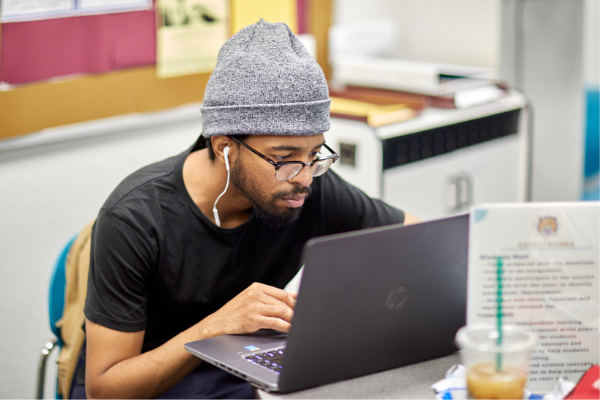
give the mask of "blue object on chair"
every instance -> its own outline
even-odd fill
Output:
[[[585,165],[584,172],[586,177],[589,177],[598,174],[600,169],[600,87],[588,87],[586,91],[586,124],[585,157]]]
[[[600,87],[596,86],[589,86],[586,90],[586,127],[584,169],[585,185],[582,200],[587,200],[596,201],[600,200]]]
[[[47,359],[50,354],[55,347],[60,348],[63,344],[60,329],[56,326],[56,322],[62,318],[64,308],[66,279],[66,269],[65,271],[67,257],[70,249],[77,236],[76,234],[63,248],[58,257],[53,268],[50,278],[48,301],[49,320],[50,328],[56,338],[48,342],[43,349],[39,364],[38,373],[38,379],[36,393],[36,398],[42,399],[44,394],[45,374]],[[56,399],[63,398],[56,391]]]
[[[66,275],[65,269],[68,253],[77,235],[75,235],[64,247],[59,256],[55,264],[51,275],[48,295],[49,317],[50,328],[59,341],[59,346],[62,346],[62,337],[60,332],[60,328],[56,327],[56,322],[62,318],[64,307],[65,297]]]

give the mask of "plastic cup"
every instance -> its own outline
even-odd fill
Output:
[[[463,327],[457,332],[456,339],[457,344],[461,350],[461,357],[466,370],[467,387],[471,396],[477,399],[522,399],[524,389],[526,385],[531,351],[537,341],[534,333],[515,326],[502,326],[502,343],[498,343],[499,330],[495,326],[475,324]]]

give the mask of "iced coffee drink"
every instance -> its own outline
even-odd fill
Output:
[[[467,371],[467,387],[472,397],[479,399],[522,399],[527,379],[527,374],[526,369],[509,366],[505,367],[500,371],[497,371],[494,363],[479,363],[470,367]]]
[[[514,326],[502,326],[501,334],[496,326],[478,324],[465,326],[457,332],[456,341],[461,351],[461,358],[467,372],[467,386],[471,396],[478,399],[521,399],[526,385],[531,350],[536,343],[536,335],[530,331]]]

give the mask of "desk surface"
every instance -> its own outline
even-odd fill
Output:
[[[295,399],[352,398],[373,398],[418,399],[435,398],[435,392],[431,389],[431,385],[444,378],[447,371],[452,365],[460,363],[459,352],[448,356],[386,371],[326,385],[287,394],[280,394],[268,393],[261,390],[257,390],[257,397],[265,399]]]

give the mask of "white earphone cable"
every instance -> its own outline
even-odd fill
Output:
[[[225,161],[227,174],[228,172],[226,185],[224,190],[217,198],[214,204],[213,209],[213,213],[215,221],[215,224],[219,227],[221,226],[217,208],[216,209],[217,204],[220,199],[226,192],[228,188],[230,180],[230,169],[228,157],[229,149],[227,146],[224,150]]]

